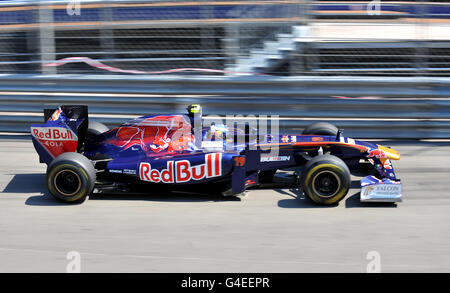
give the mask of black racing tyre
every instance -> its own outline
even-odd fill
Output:
[[[89,123],[87,133],[87,138],[89,138],[105,132],[110,130],[109,129],[106,125],[105,125],[101,123],[93,121],[89,121]]]
[[[304,129],[303,134],[314,135],[327,135],[336,136],[338,132],[338,128],[332,124],[327,122],[317,122],[310,125]]]
[[[51,162],[47,169],[46,180],[48,189],[54,197],[65,202],[79,202],[84,201],[86,197],[91,193],[94,187],[96,179],[96,171],[92,163],[89,159],[78,153],[72,152],[68,152],[60,155]]]
[[[350,187],[350,172],[348,166],[338,157],[331,155],[319,155],[307,162],[301,174],[301,178],[300,179],[303,192],[315,203],[321,205],[329,205],[337,203],[345,197]]]

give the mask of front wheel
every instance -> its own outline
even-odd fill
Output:
[[[346,164],[338,157],[331,155],[319,155],[308,161],[301,175],[301,184],[303,191],[311,200],[320,205],[329,205],[337,203],[345,197],[350,187],[350,172]]]
[[[91,193],[94,187],[96,178],[96,171],[91,161],[79,153],[71,152],[62,154],[52,161],[47,170],[47,186],[51,194],[56,198],[65,202],[81,202]]]
[[[336,136],[338,132],[338,128],[334,125],[330,123],[326,122],[317,122],[310,125],[304,129],[303,134],[308,135],[325,135]]]

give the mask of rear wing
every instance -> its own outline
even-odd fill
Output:
[[[61,154],[67,152],[80,152],[85,138],[88,126],[88,107],[85,105],[63,105],[56,109],[44,109],[44,124],[34,124],[30,126],[33,145],[38,153],[41,162],[48,164],[55,158]]]

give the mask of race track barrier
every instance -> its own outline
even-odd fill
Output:
[[[450,78],[412,77],[313,77],[233,76],[194,76],[190,75],[150,76],[116,75],[0,75],[0,132],[29,132],[29,124],[42,121],[42,110],[64,104],[88,104],[91,119],[113,126],[137,116],[147,114],[170,113],[184,113],[187,104],[198,103],[203,105],[205,115],[279,115],[281,131],[301,133],[303,128],[314,121],[329,121],[344,129],[344,135],[363,138],[399,138],[412,139],[435,138],[450,138]]]

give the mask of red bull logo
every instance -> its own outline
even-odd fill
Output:
[[[184,183],[193,180],[201,180],[207,178],[218,177],[222,175],[222,153],[205,154],[205,163],[199,165],[191,166],[190,161],[186,160],[172,161],[167,161],[167,168],[162,170],[152,169],[151,164],[146,162],[141,163],[139,167],[139,175],[141,180],[156,183]]]
[[[371,151],[370,150],[368,157],[385,158],[387,158],[387,156],[385,152],[379,149],[375,149]]]
[[[118,127],[116,134],[116,137],[109,140],[107,142],[125,150],[134,146],[139,147],[147,153],[154,153],[183,151],[188,149],[193,140],[193,136],[191,132],[191,127],[189,123],[185,121],[183,117],[179,116],[156,116],[158,117],[148,118],[135,125]]]
[[[31,127],[31,133],[34,138],[45,148],[52,157],[55,157],[63,153],[68,152],[75,152],[77,149],[78,139],[76,135],[72,130],[62,127]]]
[[[62,141],[77,141],[77,138],[75,134],[69,129],[61,127],[33,127],[31,128],[32,132],[32,135],[36,138],[41,140]]]

